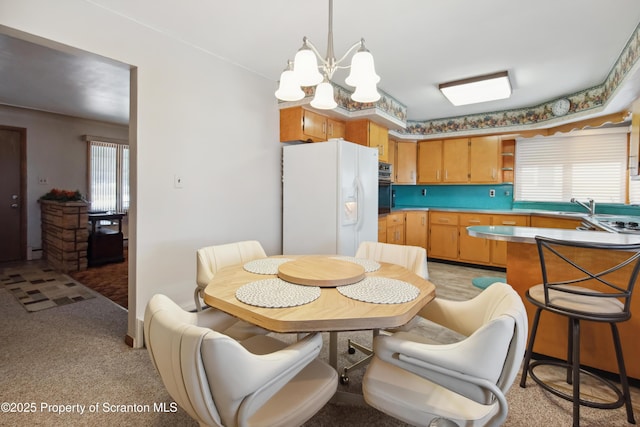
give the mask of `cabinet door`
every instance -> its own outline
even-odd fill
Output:
[[[429,213],[429,236],[428,240],[429,246],[428,256],[453,260],[457,260],[458,256],[458,214],[450,212],[442,212],[434,211]]]
[[[468,169],[469,147],[469,140],[465,138],[458,139],[444,140],[443,143],[443,165],[444,175],[442,181],[449,183],[464,183],[468,182]]]
[[[378,148],[379,154],[379,160],[384,161],[388,161],[388,129],[374,122],[369,122],[369,146],[372,147]]]
[[[417,177],[417,181],[419,184],[440,183],[442,180],[442,141],[438,140],[432,141],[419,141],[418,144]]]
[[[406,212],[405,229],[405,245],[418,246],[427,249],[428,222],[427,221],[427,212],[413,211],[409,212]]]
[[[507,242],[505,241],[491,240],[491,264],[496,266],[505,267],[506,269],[507,261]],[[493,215],[491,223],[492,225],[505,226],[527,226],[529,223],[529,216],[523,215]]]
[[[322,140],[326,139],[326,123],[327,118],[323,116],[313,112],[304,109],[303,120],[303,132],[304,134],[313,138],[317,138]]]
[[[499,176],[499,158],[500,142],[498,136],[489,136],[485,137],[470,138],[469,158],[469,182],[474,183],[495,183],[500,181]]]
[[[581,225],[582,221],[579,219],[570,219],[532,215],[530,221],[532,227],[549,228],[574,229],[574,230]]]
[[[382,217],[378,219],[378,242],[385,243],[387,242],[387,228],[386,217]]]
[[[345,123],[341,121],[333,119],[327,118],[327,139],[334,138],[345,138]]]
[[[460,233],[459,240],[459,260],[467,262],[489,264],[491,258],[490,247],[490,243],[489,239],[473,237],[468,234],[466,227],[470,226],[487,225],[491,225],[491,216],[480,214],[459,214]]]
[[[458,256],[458,226],[448,226],[433,224],[431,224],[429,231],[429,248],[428,255],[429,257],[456,260]]]
[[[404,244],[405,236],[405,213],[395,213],[387,215],[387,243],[398,244]]]
[[[396,141],[396,157],[394,166],[395,168],[395,183],[402,184],[416,184],[416,168],[417,144],[413,142]]]

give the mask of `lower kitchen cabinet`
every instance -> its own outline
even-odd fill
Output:
[[[387,228],[387,243],[405,245],[405,212],[399,212],[395,213],[388,214],[386,218]]]
[[[490,240],[488,239],[473,237],[468,234],[466,227],[472,226],[491,225],[491,215],[470,213],[459,214],[459,254],[458,259],[463,262],[483,264],[489,264],[491,261]]]
[[[504,241],[490,240],[491,250],[491,265],[506,268],[507,262],[507,242]],[[529,226],[529,215],[491,215],[491,225],[506,226]]]
[[[506,268],[506,243],[482,238],[473,237],[468,234],[466,228],[470,226],[485,226],[494,225],[517,226],[529,226],[529,215],[498,215],[483,213],[461,212],[447,212],[429,211],[429,247],[428,256],[432,258],[463,262],[464,263]]]
[[[383,216],[378,218],[378,242],[385,243],[387,242],[387,227],[386,216]]]
[[[545,216],[531,215],[531,227],[550,228],[575,229],[583,224],[581,219],[561,218],[549,216]]]
[[[423,248],[428,249],[428,213],[425,211],[407,211],[405,214],[405,244],[407,245],[423,247]]]
[[[458,259],[458,213],[431,211],[429,213],[429,242],[428,257],[456,260]]]

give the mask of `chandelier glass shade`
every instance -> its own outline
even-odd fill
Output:
[[[349,75],[345,80],[346,84],[355,88],[354,93],[350,96],[354,101],[364,103],[376,102],[381,98],[377,90],[377,84],[380,80],[380,76],[376,75],[373,57],[369,51],[364,47],[364,38],[352,45],[340,59],[336,60],[333,48],[332,18],[333,14],[333,0],[329,0],[329,25],[327,51],[327,55],[323,58],[311,41],[304,37],[302,46],[296,54],[293,62],[288,60],[288,66],[282,73],[280,77],[280,84],[274,96],[283,101],[296,101],[304,98],[305,94],[301,88],[315,86],[315,94],[311,104],[314,108],[323,109],[334,109],[337,105],[334,96],[333,87],[330,81],[338,68],[350,69]],[[352,58],[350,66],[342,66],[343,61],[356,49],[358,49]]]

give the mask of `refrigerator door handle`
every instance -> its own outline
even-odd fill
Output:
[[[364,211],[363,206],[365,198],[364,188],[360,179],[357,175],[355,179],[356,189],[357,192],[356,195],[357,196],[356,201],[357,216],[356,229],[361,230],[363,226],[363,219]]]

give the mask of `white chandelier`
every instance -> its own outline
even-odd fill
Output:
[[[349,48],[347,52],[338,60],[334,57],[332,24],[333,9],[333,0],[329,0],[329,15],[327,53],[326,58],[322,57],[314,45],[304,36],[303,44],[296,54],[293,62],[289,60],[288,65],[281,75],[279,87],[275,94],[277,98],[283,101],[296,101],[304,98],[305,94],[301,87],[316,86],[315,95],[311,103],[312,107],[320,109],[334,109],[337,105],[334,97],[333,86],[329,82],[336,70],[350,68],[349,76],[345,80],[346,84],[356,88],[351,97],[354,101],[364,103],[376,102],[381,98],[377,90],[377,84],[381,79],[375,72],[373,56],[364,46],[364,39],[362,39]],[[360,48],[353,56],[350,66],[339,66],[355,48]],[[316,61],[320,59],[320,66]]]

